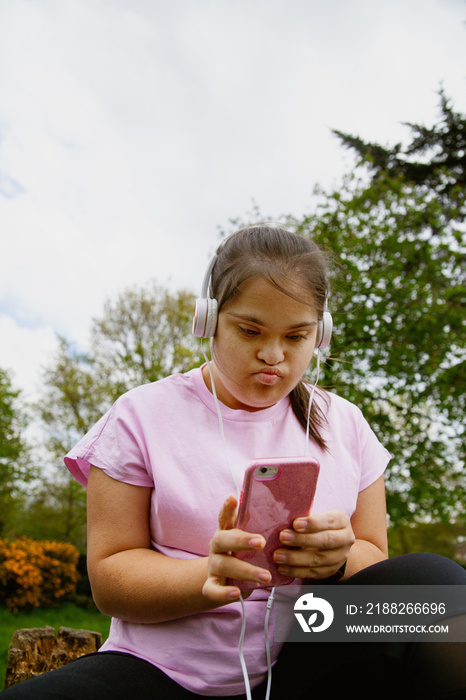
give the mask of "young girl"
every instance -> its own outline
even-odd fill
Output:
[[[264,548],[264,537],[235,529],[237,494],[250,459],[303,455],[309,430],[309,453],[320,462],[320,473],[311,516],[305,513],[280,534],[281,545],[274,553],[275,567],[296,579],[349,583],[466,583],[463,570],[448,560],[412,557],[387,560],[386,516],[383,473],[390,458],[356,407],[335,395],[313,387],[302,379],[315,355],[329,341],[328,280],[324,255],[313,242],[281,228],[254,225],[231,236],[220,247],[206,275],[205,290],[210,280],[210,296],[199,300],[194,325],[196,335],[211,337],[212,360],[201,368],[134,389],[123,396],[64,459],[69,470],[88,491],[88,571],[95,601],[101,612],[112,617],[110,636],[98,653],[5,691],[10,698],[138,698],[245,697],[251,685],[253,698],[265,698],[267,671],[264,629],[271,572],[231,556],[233,552]],[[378,698],[405,667],[406,655],[381,644],[332,645],[282,644],[272,641],[270,651],[274,672],[271,697],[308,698],[308,688],[336,693],[347,688],[347,682],[372,683],[374,676],[391,671],[377,694]],[[239,587],[226,584],[228,578],[257,582],[262,586],[241,600]],[[243,619],[247,620],[244,641],[245,674],[237,651]]]

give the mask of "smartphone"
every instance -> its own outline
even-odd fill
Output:
[[[228,584],[237,586],[242,590],[252,590],[256,588],[290,584],[295,579],[280,574],[273,559],[273,552],[282,545],[279,539],[279,534],[282,530],[291,528],[293,522],[298,516],[309,516],[314,498],[320,466],[316,459],[307,457],[286,458],[258,459],[251,462],[245,473],[238,512],[237,527],[248,532],[262,534],[266,541],[265,549],[261,550],[235,552],[233,556],[271,571],[272,580],[266,584],[240,580],[227,579]]]

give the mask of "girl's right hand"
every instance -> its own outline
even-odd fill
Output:
[[[265,540],[261,535],[248,533],[236,528],[237,501],[235,497],[230,495],[222,506],[219,515],[219,525],[210,543],[209,550],[207,579],[203,587],[203,594],[218,606],[230,603],[240,598],[241,592],[237,586],[226,585],[227,578],[258,582],[262,584],[267,583],[271,580],[271,573],[267,570],[242,561],[231,554],[243,550],[261,550],[265,545]],[[250,592],[242,595],[247,598]]]

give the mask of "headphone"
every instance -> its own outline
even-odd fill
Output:
[[[209,338],[214,336],[216,330],[218,313],[218,304],[216,299],[209,297],[208,292],[211,275],[219,253],[225,243],[224,241],[210,260],[204,276],[201,291],[201,296],[196,301],[193,321],[192,332],[194,336],[202,338]],[[332,335],[333,325],[333,320],[328,308],[328,301],[326,297],[322,319],[319,319],[317,332],[315,350],[322,350],[329,347]]]
[[[201,292],[201,297],[196,300],[194,315],[193,320],[192,332],[194,336],[202,338],[208,338],[214,336],[217,324],[218,308],[217,300],[208,296],[208,290],[212,271],[222,246],[220,246],[209,262],[202,285]]]

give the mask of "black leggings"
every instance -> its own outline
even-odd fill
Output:
[[[361,698],[440,699],[466,699],[466,642],[412,643],[359,643],[285,644],[273,671],[271,700],[307,700],[312,697],[323,698],[354,694]],[[184,689],[151,664],[130,655],[112,652],[99,652],[78,659],[61,668],[23,682],[3,691],[4,700],[129,700],[192,700],[200,696]],[[410,554],[383,561],[359,572],[340,585],[466,585],[466,571],[450,560],[434,554]],[[266,681],[252,692],[253,700],[265,699],[266,686]],[[245,695],[223,696],[222,700],[247,700]],[[459,624],[466,624],[466,614],[454,620]]]

